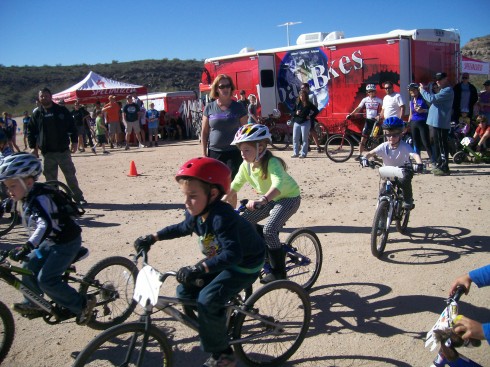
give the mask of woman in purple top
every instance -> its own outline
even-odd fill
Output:
[[[430,143],[429,129],[426,123],[427,119],[429,106],[419,93],[419,85],[415,83],[411,83],[408,85],[408,89],[410,96],[410,108],[409,121],[411,129],[411,133],[413,140],[414,151],[420,155],[422,146],[426,151],[432,163],[432,153]]]

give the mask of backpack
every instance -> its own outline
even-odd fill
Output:
[[[50,181],[46,183],[35,183],[31,195],[31,201],[36,197],[40,195],[48,195],[56,205],[58,209],[57,215],[53,215],[53,219],[63,220],[69,218],[80,218],[85,212],[85,211],[78,202],[74,200],[72,191],[64,184],[58,181]]]

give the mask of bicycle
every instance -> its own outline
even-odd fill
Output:
[[[19,216],[17,211],[15,207],[15,204],[11,198],[7,197],[0,201],[0,236],[4,236],[12,230],[19,221]]]
[[[247,366],[280,366],[292,356],[303,342],[309,327],[311,315],[311,307],[308,294],[296,283],[284,279],[264,285],[245,300],[239,294],[226,304],[227,325],[230,338],[230,344],[234,346],[235,355]],[[197,307],[196,302],[163,295],[159,296],[160,289],[169,276],[175,276],[176,272],[170,271],[161,273],[147,263],[147,253],[143,251],[143,266],[138,275],[135,291],[135,298],[145,309],[144,314],[139,321],[117,325],[103,332],[94,339],[78,354],[73,367],[90,366],[130,366],[172,367],[174,363],[172,357],[172,350],[165,332],[155,326],[151,318],[152,313],[162,311],[175,320],[196,331],[198,327],[197,319],[178,310],[175,306]],[[195,285],[201,285],[202,280],[198,279]]]
[[[362,134],[355,131],[349,128],[349,120],[347,119],[342,122],[340,128],[342,133],[332,135],[328,138],[325,144],[325,153],[331,160],[337,163],[345,162],[353,156],[354,148],[354,143],[360,145]],[[365,146],[365,151],[370,151],[383,142],[383,136],[379,132],[379,128],[380,124],[377,122],[371,131],[370,135],[367,139]]]
[[[460,298],[466,291],[465,287],[459,286],[454,295],[446,300],[446,307],[433,327],[426,335],[425,347],[431,346],[430,350],[433,351],[438,345],[440,346],[438,354],[432,363],[431,367],[457,366],[464,367],[482,367],[481,365],[462,355],[455,348],[465,346],[477,347],[481,345],[481,341],[476,339],[470,339],[465,341],[452,330],[458,315],[458,302]]]
[[[271,146],[278,150],[286,150],[292,142],[292,135],[291,128],[288,124],[284,124],[278,125],[275,118],[271,114],[267,118],[263,118],[259,119],[260,123],[268,127],[269,131],[271,135]]]
[[[473,138],[466,137],[461,140],[462,149],[456,152],[453,156],[453,163],[460,164],[464,162],[479,163],[483,162],[486,163],[490,163],[490,154],[485,150],[478,152],[474,150],[471,146],[474,142]]]
[[[14,339],[15,331],[15,327],[14,320],[12,314],[9,309],[4,303],[0,302],[0,364],[2,363],[9,351],[12,345]]]
[[[288,279],[300,285],[303,289],[308,290],[312,287],[318,278],[320,273],[323,261],[323,257],[321,243],[317,235],[309,229],[305,228],[300,228],[293,231],[282,244],[282,248],[286,254],[286,272]],[[259,276],[260,280],[271,272],[271,266],[266,258],[266,262]],[[240,200],[240,206],[235,210],[240,213],[245,211],[248,199]],[[258,233],[263,237],[263,225],[256,224]]]
[[[132,301],[132,294],[138,270],[134,263],[129,259],[118,256],[109,257],[100,261],[90,268],[86,275],[78,274],[76,270],[75,263],[88,256],[88,249],[82,247],[71,265],[65,272],[62,278],[64,282],[79,284],[79,294],[84,295],[91,295],[96,297],[97,302],[91,319],[87,325],[95,330],[102,330],[125,321],[132,313],[137,304]],[[28,319],[42,318],[47,324],[54,325],[75,317],[70,311],[41,295],[27,286],[17,275],[26,276],[34,276],[30,270],[11,264],[8,259],[9,251],[3,249],[0,253],[0,279],[16,289],[27,299],[32,303],[38,306],[41,310],[37,312],[21,314]]]
[[[371,233],[371,251],[373,255],[379,259],[383,255],[386,245],[391,224],[394,218],[397,231],[402,234],[406,233],[411,211],[414,207],[413,204],[411,209],[407,209],[403,207],[403,193],[398,180],[404,177],[404,172],[407,171],[413,172],[414,171],[411,165],[407,165],[403,167],[383,166],[378,162],[370,161],[371,168],[379,167],[380,180],[385,180],[382,184],[374,217]]]

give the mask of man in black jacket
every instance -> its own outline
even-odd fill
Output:
[[[462,73],[462,81],[454,86],[453,91],[454,89],[453,113],[452,120],[457,122],[461,114],[461,110],[468,110],[468,117],[473,118],[473,108],[475,104],[478,100],[478,92],[475,86],[469,82],[469,73]]]
[[[77,140],[77,130],[71,113],[63,106],[53,103],[51,91],[47,88],[43,88],[38,95],[40,107],[34,111],[31,120],[28,125],[27,132],[29,145],[32,154],[39,156],[38,148],[43,156],[43,173],[47,181],[58,180],[58,167],[62,170],[67,184],[74,194],[74,199],[83,205],[87,204],[78,183],[76,176],[76,170],[70,154],[76,152],[78,147]],[[70,139],[71,141],[71,153],[70,150]]]

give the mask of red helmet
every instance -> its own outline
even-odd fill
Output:
[[[191,159],[183,164],[178,171],[175,177],[177,181],[180,177],[193,177],[207,183],[219,186],[223,193],[228,193],[231,185],[231,170],[223,163],[215,159],[207,157],[200,157]]]

